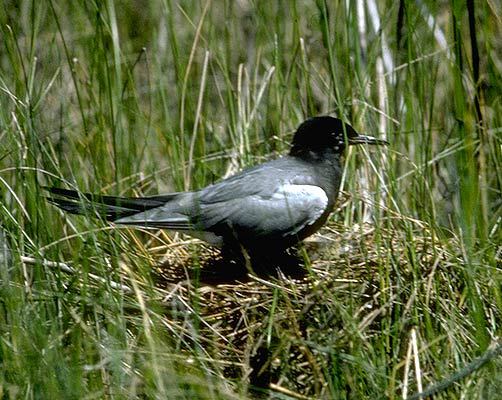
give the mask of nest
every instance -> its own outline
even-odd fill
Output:
[[[354,343],[354,332],[368,338],[381,331],[381,318],[391,312],[395,302],[404,302],[409,293],[406,289],[382,285],[382,275],[392,275],[390,281],[406,282],[412,273],[403,244],[408,238],[396,236],[395,231],[376,230],[371,225],[353,225],[350,230],[341,225],[330,224],[311,240],[286,255],[284,264],[276,263],[266,268],[251,271],[234,260],[224,260],[217,250],[192,242],[171,246],[162,263],[156,269],[156,284],[165,294],[164,299],[166,324],[173,327],[173,332],[182,327],[178,338],[188,357],[197,347],[209,362],[211,373],[223,379],[249,386],[248,390],[260,392],[265,389],[276,389],[294,397],[325,396],[328,385],[326,373],[334,368],[346,368],[340,360],[349,355]],[[413,251],[418,252],[424,266],[424,276],[431,272],[437,253],[431,245],[431,237],[415,237]],[[392,271],[388,269],[389,263],[383,261],[394,256]],[[345,326],[348,319],[358,321],[357,326]]]

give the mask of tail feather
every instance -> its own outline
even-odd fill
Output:
[[[111,221],[115,220],[149,210],[153,208],[161,206],[175,197],[177,193],[147,197],[121,197],[98,195],[71,190],[53,187],[45,187],[53,196],[47,198],[49,202],[56,205],[63,210],[73,214],[84,214],[95,213]]]

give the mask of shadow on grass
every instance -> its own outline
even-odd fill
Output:
[[[302,279],[306,274],[305,261],[296,247],[282,252],[265,252],[257,256],[250,257],[239,254],[227,252],[214,252],[209,256],[180,260],[168,260],[158,266],[155,278],[157,284],[177,283],[189,280],[200,285],[209,285],[214,286],[221,285],[242,284],[252,280],[251,275],[264,279],[284,277],[295,279]]]

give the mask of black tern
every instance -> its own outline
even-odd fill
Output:
[[[289,154],[244,170],[228,178],[199,190],[171,193],[147,197],[120,197],[97,195],[53,187],[47,189],[52,195],[48,200],[67,212],[75,214],[97,214],[117,224],[166,229],[185,233],[203,240],[212,245],[246,250],[251,253],[268,251],[283,250],[301,241],[315,232],[325,223],[335,204],[343,171],[342,157],[347,145],[364,144],[382,145],[389,143],[384,140],[358,134],[352,127],[339,119],[327,116],[319,116],[304,121],[298,128],[294,136]]]

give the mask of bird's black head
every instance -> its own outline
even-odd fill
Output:
[[[386,141],[358,134],[350,125],[343,122],[340,119],[327,116],[321,116],[308,119],[299,126],[294,136],[290,153],[293,156],[300,156],[310,154],[317,154],[329,151],[339,154],[343,153],[347,145],[360,144],[388,144]]]

